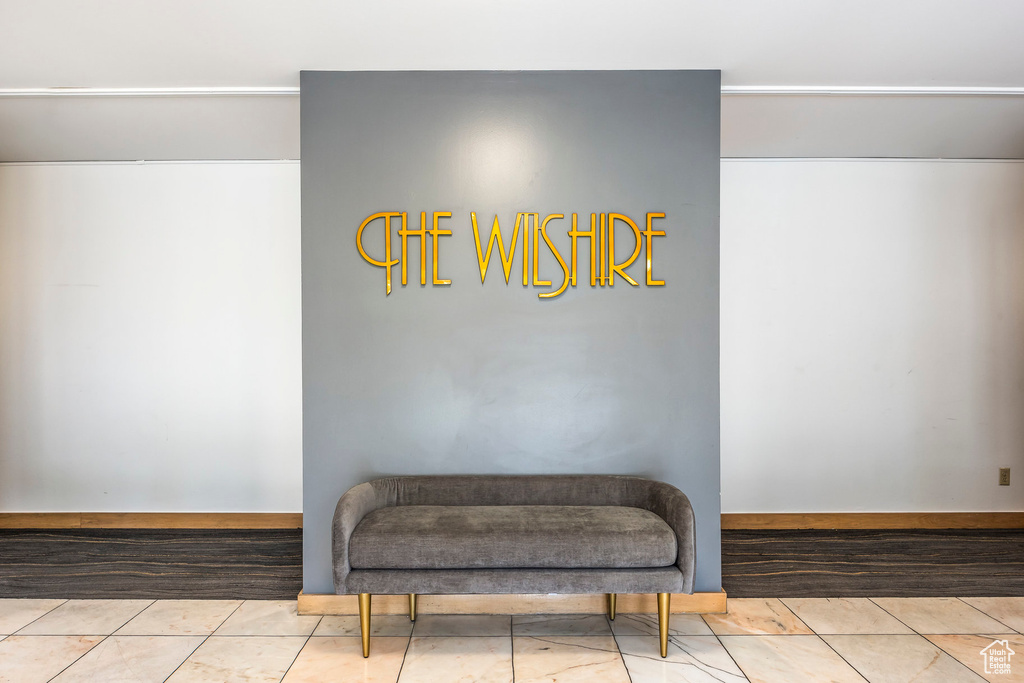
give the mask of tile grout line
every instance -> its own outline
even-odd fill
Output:
[[[855,666],[826,640],[818,633],[812,629],[812,631],[817,638],[822,642],[854,671],[867,683],[870,683],[869,679]],[[836,634],[827,634],[831,636]]]
[[[911,630],[911,632],[922,637],[925,637],[915,629],[911,627],[905,622],[888,610],[883,606],[877,603],[874,598],[868,597],[867,599],[873,604],[883,610],[887,614],[902,624],[907,628]]]
[[[77,663],[88,654],[101,645],[117,631],[156,602],[155,600],[151,600],[148,604],[130,617],[124,622],[110,633],[103,636],[103,638],[58,672],[55,676],[51,677],[48,681],[52,681],[61,675],[66,671]],[[83,634],[87,636],[92,634]]]
[[[205,642],[209,639],[212,634],[207,634],[196,646],[172,671],[164,680],[165,683],[178,671]]]
[[[216,626],[207,636],[207,638],[211,637],[248,601],[244,599],[239,601],[239,604]]]
[[[73,661],[66,666],[51,678],[47,679],[48,681],[52,681],[62,674],[79,661],[95,648],[100,646],[106,639],[110,637],[109,635],[105,636],[99,641],[89,648]]]
[[[172,677],[195,653],[199,648],[203,646],[216,631],[218,629],[244,604],[245,600],[241,600],[237,606],[209,633],[205,635],[200,642],[179,664],[164,680],[164,683]]]
[[[64,599],[62,602],[38,617],[29,622],[21,627],[16,631],[14,633],[8,634],[7,638],[11,635],[17,635],[20,631],[34,623],[45,616],[51,613],[55,610],[61,607],[69,601],[68,599]]]
[[[968,603],[960,597],[956,597],[953,599],[957,600],[971,609],[976,611],[1000,624],[1014,633],[1017,633],[1016,629],[1012,628],[1007,624],[977,607]]]
[[[625,656],[622,652],[614,630],[612,620],[605,614],[606,623],[607,623],[617,650],[619,655],[619,658],[625,668],[628,680],[633,683],[631,674],[625,660]]]
[[[310,631],[302,645],[298,650],[279,680],[283,681],[307,644],[321,623],[325,615],[319,615],[317,622]]]
[[[414,621],[407,638],[406,648],[403,652],[402,661],[399,667],[399,669],[396,675],[396,683],[400,680],[408,656],[409,650],[411,647],[411,641],[415,631],[416,625]]]
[[[979,674],[974,671],[965,663],[960,660],[954,655],[939,644],[932,641],[922,634],[916,634],[923,638],[929,643],[972,674],[973,674],[981,680],[986,680]],[[930,634],[933,635],[965,635],[963,634]]]
[[[867,683],[869,683],[867,678],[843,656],[837,651],[814,629],[796,614],[790,606],[784,602],[782,598],[774,598],[776,600],[802,625],[809,631],[811,635],[823,643],[829,650],[833,652],[859,676]],[[749,678],[729,651],[725,644],[719,639],[719,643],[726,651],[740,670],[743,671],[745,677]],[[782,633],[773,635],[785,636],[806,635],[809,634]],[[757,636],[772,635],[774,634],[742,634],[744,635]],[[715,633],[716,639],[720,635]],[[764,600],[770,600],[772,598],[768,598]],[[707,624],[709,628],[711,624]]]
[[[975,675],[980,680],[986,680],[983,675],[976,672],[972,669],[964,662],[960,660],[937,644],[931,641],[928,641],[946,655],[950,657],[950,659],[967,671]]]
[[[780,603],[805,627],[820,641],[830,650],[833,652],[853,670],[858,675],[867,683],[869,682],[866,676],[862,673],[840,653],[834,648],[813,628],[804,620],[797,615],[795,611],[781,598],[777,598]]]
[[[871,602],[885,611],[898,621],[909,628],[915,634],[927,638],[927,635],[986,635],[988,634],[966,633],[934,633],[924,634],[911,627],[880,605],[872,598],[868,598]],[[1019,632],[1011,628],[1007,625],[984,612],[966,603],[963,603],[985,616],[1000,624],[1006,628],[1010,629],[1010,633],[1015,634]],[[936,598],[919,598],[922,599],[944,599],[949,597],[947,596]],[[949,599],[957,600],[963,602],[960,598],[954,597]],[[918,598],[895,598],[898,599],[920,599]],[[996,636],[1001,634],[992,634]]]
[[[731,652],[721,640],[721,639],[718,635],[713,633],[713,636],[720,646],[740,672],[744,679],[749,682],[749,677],[746,672],[739,664]]]
[[[313,633],[319,625],[323,618],[321,614],[317,622],[317,623],[306,638],[302,645],[298,650],[279,680],[279,681],[283,681],[292,667],[311,638]]]
[[[928,642],[966,669],[980,678],[982,676],[973,671],[970,667],[940,645],[929,639],[924,634],[918,634]],[[1006,624],[985,612],[969,604],[960,597],[956,597],[955,599],[976,610],[988,617],[1009,628]],[[933,635],[964,635],[962,634],[930,634]],[[971,634],[974,635],[983,635],[981,634]]]
[[[796,620],[808,630],[811,634],[818,635],[816,631],[812,628],[802,619],[780,598],[775,598]],[[782,634],[785,635],[798,635],[796,634]]]
[[[699,614],[700,617],[715,638],[719,645],[726,653],[748,683],[750,679],[746,672],[738,662],[722,640],[719,634],[715,632],[707,621],[704,614]],[[725,611],[728,613],[728,603]]]
[[[510,661],[512,676],[512,683],[515,683],[515,670],[514,647],[515,643],[514,622],[514,616],[509,614],[509,632],[510,654]]]
[[[884,607],[876,602],[874,598],[869,597],[867,599],[892,617],[912,631],[913,634],[921,638],[935,647],[972,673],[976,673],[969,667],[939,645],[927,638],[927,636],[917,631]]]

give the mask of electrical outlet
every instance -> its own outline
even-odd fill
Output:
[[[999,486],[1010,486],[1010,468],[999,468]]]

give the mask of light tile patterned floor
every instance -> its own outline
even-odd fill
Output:
[[[415,625],[402,616],[374,616],[371,658],[362,658],[356,617],[310,617],[296,615],[294,601],[98,600],[0,600],[0,683],[121,681],[158,683],[237,682],[488,683],[604,683],[866,681],[874,683],[987,681],[1024,681],[1024,598],[921,598],[777,599],[730,599],[728,615],[672,615],[668,658],[659,657],[654,615],[620,614],[613,623],[598,615],[468,616],[421,615]],[[1012,652],[1010,674],[988,674],[982,648],[1001,640]]]

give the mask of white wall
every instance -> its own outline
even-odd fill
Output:
[[[296,511],[301,509],[301,385],[299,167],[296,163],[257,164],[181,164],[38,165],[0,167],[0,511]]]
[[[1024,163],[728,161],[722,167],[722,471],[724,512],[1023,510],[1024,498]],[[299,165],[212,163],[0,166],[0,511],[297,511],[301,509]],[[1013,487],[996,486],[997,467],[1014,466]]]
[[[1024,510],[1024,163],[821,161],[747,161],[722,164],[722,450],[723,510],[729,512],[835,511],[927,511]],[[998,467],[1014,465],[1014,480],[1010,488],[997,486]]]

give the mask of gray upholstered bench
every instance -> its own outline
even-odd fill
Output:
[[[333,521],[333,566],[335,590],[340,594],[358,594],[363,654],[369,656],[370,594],[409,594],[411,619],[415,619],[416,594],[557,593],[565,594],[606,593],[609,598],[609,616],[614,619],[616,593],[657,593],[662,657],[666,656],[669,604],[671,593],[692,593],[694,572],[694,517],[686,495],[666,483],[635,477],[595,475],[535,475],[527,476],[418,476],[383,478],[355,486],[340,498]]]

